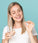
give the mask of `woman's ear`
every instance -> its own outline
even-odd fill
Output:
[[[12,18],[12,15],[9,16]]]
[[[12,19],[12,15],[8,13],[8,17],[9,15]]]

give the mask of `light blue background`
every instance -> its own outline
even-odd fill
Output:
[[[24,17],[26,21],[30,20],[34,22],[35,24],[35,28],[38,34],[38,0],[1,0],[0,3],[0,43],[2,43],[2,33],[4,28],[7,24],[7,10],[8,6],[11,2],[16,1],[22,5],[24,12]]]

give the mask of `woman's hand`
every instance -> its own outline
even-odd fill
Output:
[[[12,35],[16,34],[15,33],[15,31],[11,32],[13,31],[9,32],[8,31],[5,35],[5,39],[8,40],[12,38]]]
[[[27,31],[28,31],[29,34],[32,30],[34,26],[34,23],[32,21],[28,21],[24,23]]]
[[[38,43],[37,41],[37,37],[35,36],[33,36],[32,32],[33,26],[34,28],[34,23],[32,21],[28,21],[24,23],[27,31],[28,32],[31,43]]]

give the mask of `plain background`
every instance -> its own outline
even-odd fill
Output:
[[[38,0],[1,0],[0,3],[0,43],[2,43],[2,35],[4,27],[7,25],[7,10],[8,6],[11,2],[15,2],[15,1],[21,4],[23,8],[24,13],[24,17],[25,21],[31,20],[32,21],[35,23],[35,28],[38,34]],[[37,38],[38,38],[38,37],[37,36]]]

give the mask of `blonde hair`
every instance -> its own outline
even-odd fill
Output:
[[[14,19],[9,16],[11,15],[10,12],[11,6],[12,8],[15,4],[19,5],[23,13],[23,11],[22,7],[19,3],[15,2],[12,2],[8,7],[8,21],[9,31],[11,26],[13,31],[13,28],[15,21],[13,20]],[[24,33],[26,29],[24,25],[24,20],[25,22],[24,18],[24,14],[21,22],[22,24],[22,30],[21,34],[23,34]]]

